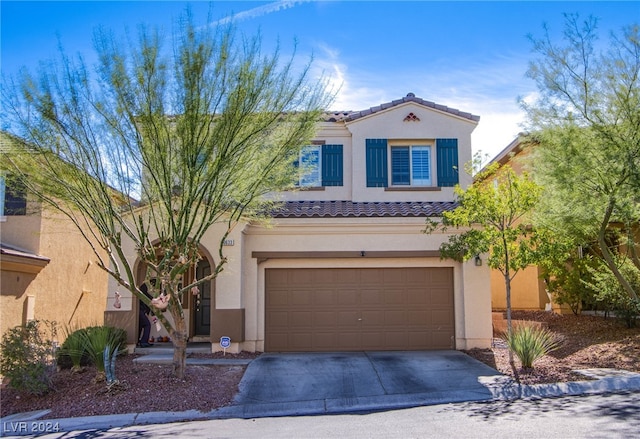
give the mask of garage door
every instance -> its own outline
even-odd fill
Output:
[[[454,342],[453,268],[373,268],[360,269],[346,268],[342,269],[267,269],[265,276],[266,293],[265,350],[270,352],[392,350],[453,349]]]

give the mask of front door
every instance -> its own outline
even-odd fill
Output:
[[[200,292],[195,301],[195,336],[210,336],[211,318],[211,281],[207,281],[199,286]],[[209,263],[205,258],[198,263],[196,270],[197,279],[199,279],[211,275],[211,267]]]

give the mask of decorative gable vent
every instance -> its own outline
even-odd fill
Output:
[[[411,112],[405,117],[403,121],[406,122],[419,122],[420,120],[415,114]]]

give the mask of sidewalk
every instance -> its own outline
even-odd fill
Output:
[[[101,430],[127,426],[201,420],[240,418],[246,419],[264,417],[361,413],[400,409],[421,406],[474,401],[509,400],[532,398],[545,398],[629,391],[640,391],[640,374],[610,369],[589,369],[579,372],[593,380],[539,385],[519,385],[509,378],[501,375],[479,377],[480,384],[486,389],[485,393],[457,391],[377,395],[371,396],[345,397],[271,403],[267,402],[238,403],[208,412],[195,411],[138,413],[59,419],[38,420],[49,411],[41,411],[12,415],[1,419],[2,437],[13,437],[56,432],[86,430]],[[248,364],[253,360],[218,359],[201,359],[187,358],[188,364]],[[160,353],[138,358],[139,361],[158,362],[171,361],[171,356]]]

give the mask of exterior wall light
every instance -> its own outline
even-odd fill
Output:
[[[481,255],[476,255],[475,258],[475,266],[482,266],[482,260],[480,256]]]

